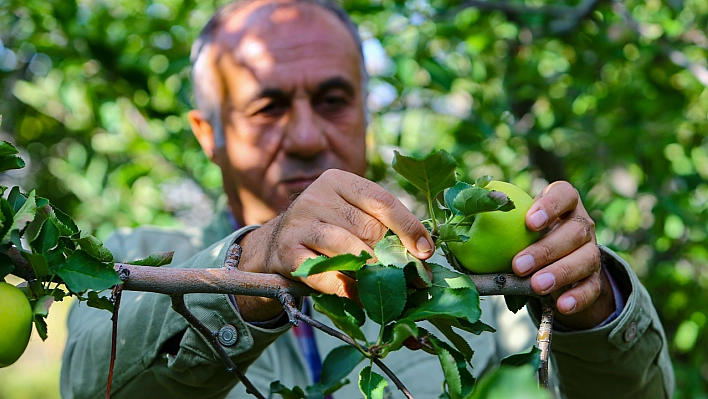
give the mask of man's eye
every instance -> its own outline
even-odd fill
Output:
[[[319,112],[324,113],[331,113],[339,111],[346,107],[349,103],[349,100],[345,97],[337,95],[328,95],[322,97],[315,105]]]
[[[255,115],[268,116],[274,117],[275,116],[280,116],[285,113],[287,108],[286,105],[279,102],[272,102],[259,109],[255,113]]]

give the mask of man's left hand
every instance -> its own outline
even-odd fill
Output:
[[[534,291],[541,295],[551,294],[556,301],[558,321],[569,328],[585,329],[597,326],[614,312],[615,308],[613,293],[606,276],[601,270],[601,255],[596,243],[595,224],[583,206],[577,190],[567,182],[561,181],[553,183],[547,187],[535,198],[535,202],[526,214],[526,224],[531,230],[545,232],[542,238],[516,255],[512,263],[514,271],[519,276],[532,275],[531,284]]]

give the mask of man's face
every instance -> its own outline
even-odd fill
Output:
[[[296,195],[300,193],[324,171],[331,168],[341,169],[362,175],[366,171],[365,148],[365,113],[363,102],[361,60],[354,40],[343,24],[331,13],[315,5],[286,3],[274,8],[273,2],[259,2],[239,11],[225,22],[216,36],[215,65],[220,72],[225,90],[222,114],[226,145],[215,153],[214,159],[222,169],[226,191],[230,198],[237,198],[246,224],[263,223],[282,211]]]

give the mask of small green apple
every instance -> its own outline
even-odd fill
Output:
[[[0,368],[8,366],[18,360],[25,350],[29,340],[32,327],[32,310],[28,300],[24,293],[19,289],[12,285],[4,282],[0,278]]]
[[[516,254],[539,239],[539,233],[528,229],[525,222],[525,215],[535,201],[524,191],[509,183],[498,181],[491,181],[485,188],[502,192],[509,196],[515,205],[515,209],[507,212],[499,211],[486,212],[477,214],[471,226],[459,226],[457,232],[470,238],[465,242],[451,242],[447,243],[449,249],[463,267],[476,274],[512,272],[511,261]]]

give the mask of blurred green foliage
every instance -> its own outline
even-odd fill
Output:
[[[629,260],[650,291],[666,327],[678,380],[677,398],[708,398],[708,335],[706,331],[708,275],[708,67],[708,0],[539,1],[379,0],[346,0],[344,4],[360,27],[370,73],[370,153],[372,177],[384,181],[395,179],[388,166],[395,148],[420,155],[435,149],[445,149],[456,157],[469,180],[487,173],[536,193],[549,182],[562,179],[574,182],[597,225],[598,239]],[[24,172],[7,175],[26,190],[35,189],[77,220],[79,225],[103,238],[117,226],[190,224],[206,218],[219,195],[220,172],[203,156],[187,125],[186,112],[192,107],[188,57],[190,45],[218,3],[189,0],[0,0],[0,112],[4,119],[0,134],[20,147],[30,166]]]

